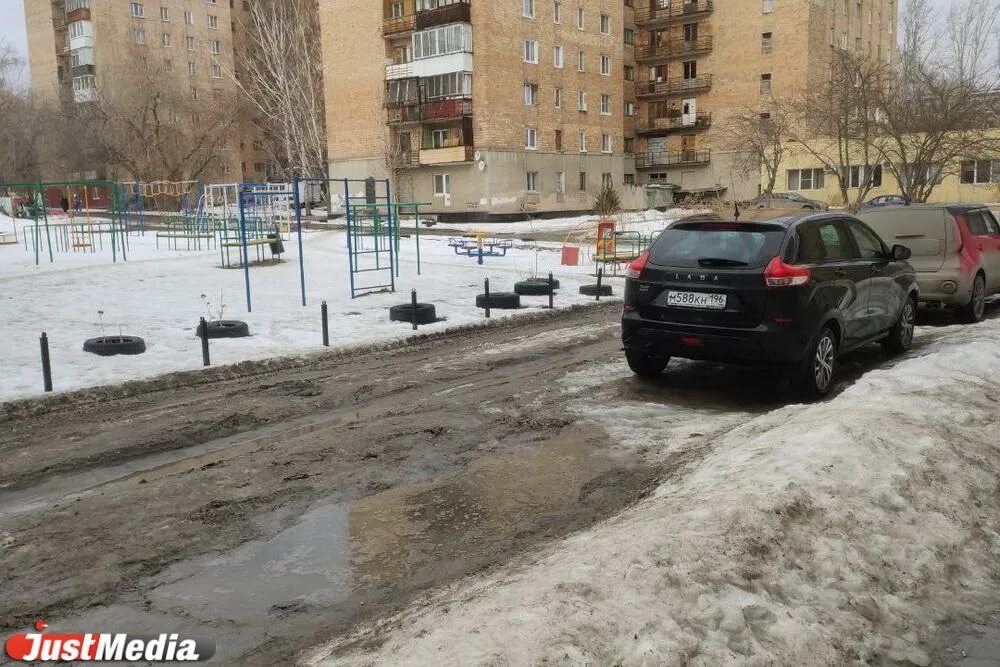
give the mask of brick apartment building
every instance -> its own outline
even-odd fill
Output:
[[[759,177],[739,173],[719,130],[733,113],[748,107],[766,115],[773,99],[799,95],[827,74],[831,49],[851,49],[891,61],[896,47],[897,0],[387,0],[359,3],[352,0],[331,0],[321,4],[331,177],[362,177],[373,174],[394,176],[403,199],[433,202],[432,211],[492,215],[588,210],[602,183],[611,182],[622,190],[627,205],[640,206],[667,192],[679,197],[709,191],[747,199],[758,193]]]
[[[88,104],[96,100],[98,87],[108,91],[133,84],[135,63],[140,57],[162,72],[162,76],[175,78],[177,88],[210,105],[213,99],[236,99],[235,85],[228,73],[233,71],[242,3],[228,0],[149,0],[142,2],[115,0],[25,0],[25,6],[32,90],[38,98],[68,105]],[[201,175],[202,180],[214,182],[256,181],[266,179],[269,169],[268,158],[247,108],[233,110],[241,115],[241,121],[235,137],[219,153],[215,162]]]

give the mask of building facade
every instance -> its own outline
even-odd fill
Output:
[[[141,84],[151,71],[166,84],[201,104],[210,105],[219,101],[240,99],[231,73],[238,71],[237,47],[242,4],[221,0],[157,0],[138,2],[98,0],[25,0],[31,82],[36,97],[64,105],[85,105],[98,101],[98,89],[109,96]],[[269,169],[268,158],[248,107],[233,110],[239,117],[237,128],[202,175],[202,180],[221,182],[266,180]]]

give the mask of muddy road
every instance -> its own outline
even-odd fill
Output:
[[[110,391],[100,390],[0,411],[0,629],[5,635],[45,618],[55,631],[181,632],[216,639],[220,664],[286,664],[302,649],[348,632],[358,624],[396,611],[423,591],[528,554],[535,545],[592,525],[642,498],[664,479],[690,469],[719,433],[790,400],[765,372],[678,361],[664,382],[641,382],[623,371],[618,331],[619,304],[609,303],[444,336],[388,351],[313,357],[307,362],[262,364],[248,375],[184,376]],[[627,404],[632,400],[664,405],[664,430],[653,435],[682,442],[664,457],[653,447],[629,448]],[[611,395],[622,405],[620,427],[604,429],[586,416],[605,407]],[[883,360],[867,351],[844,363],[846,382]]]

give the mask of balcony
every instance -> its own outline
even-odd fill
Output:
[[[659,136],[665,135],[677,131],[688,131],[705,129],[711,126],[712,113],[700,113],[693,115],[679,115],[675,117],[651,117],[644,121],[638,121],[636,127],[637,134]]]
[[[645,62],[667,60],[672,58],[683,57],[707,53],[713,49],[713,36],[705,35],[692,40],[672,40],[655,45],[636,47],[636,62]]]
[[[650,7],[642,9],[635,9],[635,24],[641,28],[653,28],[679,21],[687,20],[709,14],[714,10],[714,0],[649,0]]]
[[[415,29],[419,31],[443,25],[455,23],[471,23],[471,16],[470,3],[466,0],[457,3],[436,8],[417,12],[416,16]]]
[[[407,63],[392,64],[386,66],[386,80],[413,78],[415,75],[413,62],[409,62]]]
[[[472,100],[467,98],[431,100],[420,103],[412,103],[397,105],[390,105],[388,109],[388,123],[393,124],[454,121],[472,115]]]
[[[407,33],[413,31],[415,27],[415,15],[409,15],[411,16],[385,18],[383,25],[383,36],[389,36]]]
[[[712,86],[712,75],[703,75],[698,77],[686,79],[678,77],[660,81],[636,83],[636,98],[682,96],[708,90]]]
[[[439,148],[422,148],[419,153],[419,164],[423,166],[453,163],[472,162],[474,157],[475,149],[473,145],[459,145]]]
[[[668,152],[642,153],[636,155],[636,168],[644,168],[674,166],[699,165],[709,164],[711,157],[711,151],[682,150],[684,151]]]

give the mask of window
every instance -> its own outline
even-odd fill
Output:
[[[579,135],[579,153],[587,153],[587,138],[585,130],[580,130]]]
[[[555,88],[554,95],[554,106],[557,108],[561,108],[562,104],[562,88]]]
[[[210,29],[218,29],[218,17],[214,15],[207,15],[207,24]]]
[[[635,185],[635,174],[627,173],[629,174],[624,174],[623,179],[623,183],[626,185]]]
[[[524,144],[525,148],[533,150],[537,149],[537,132],[536,128],[525,128],[525,135]]]
[[[539,173],[536,171],[530,171],[526,173],[526,186],[527,192],[532,193],[538,193],[538,179]]]
[[[602,175],[602,187],[613,187],[613,177],[612,173],[608,172],[604,172]]]
[[[196,88],[192,88],[190,92],[191,99],[194,100],[198,100],[199,96],[198,91]]]
[[[534,18],[535,14],[535,5],[534,0],[522,0],[522,16],[529,18]]]
[[[634,67],[626,64],[623,68],[623,73],[625,81],[635,81],[634,74]]]
[[[210,40],[208,43],[210,53],[215,54],[220,54],[221,52],[220,42],[217,40]]]
[[[611,115],[611,96],[607,94],[602,94],[600,100],[600,113],[603,115]]]
[[[627,101],[624,106],[624,115],[627,117],[633,117],[635,114],[635,106],[633,102]]]
[[[130,13],[132,17],[139,18],[144,18],[144,7],[142,3],[136,2],[130,2]]]
[[[870,186],[873,187],[881,187],[883,169],[881,165],[871,166],[854,165],[845,170],[846,181],[848,188],[858,188]]]
[[[584,16],[585,16],[583,7],[579,7],[577,11],[577,26],[578,30],[585,30],[585,25]]]
[[[536,84],[526,83],[524,85],[524,104],[527,106],[535,106],[537,103],[537,97],[538,87]]]
[[[764,55],[772,52],[772,32],[763,32],[761,38],[761,51]]]
[[[610,34],[611,19],[609,15],[602,13],[600,17],[600,32],[603,34]]]
[[[444,196],[450,194],[450,174],[434,174],[434,196]]]
[[[184,21],[186,25],[194,25],[194,16],[193,11],[185,10],[184,13]]]
[[[585,72],[585,52],[581,50],[578,53],[578,72]]]
[[[799,190],[824,189],[824,171],[820,168],[812,169],[795,169],[787,171],[787,189],[792,191]]]
[[[215,62],[212,66],[212,78],[222,78],[222,74],[221,65]]]
[[[771,80],[772,76],[770,73],[760,74],[760,94],[765,95],[770,95],[772,90],[771,85],[772,81]]]
[[[164,61],[164,68],[166,72],[172,72],[173,70],[173,64],[172,60],[168,59]]]
[[[391,18],[397,19],[399,18],[403,18],[405,14],[405,10],[403,0],[399,0],[391,3]]]
[[[625,138],[624,143],[624,152],[628,154],[633,154],[635,151],[635,138]]]
[[[166,22],[170,20],[169,11],[169,7],[160,7],[160,13],[161,21]]]
[[[1000,160],[967,160],[961,162],[960,182],[964,184],[973,184],[1000,183]]]
[[[600,60],[601,72],[602,75],[609,76],[611,73],[611,60],[610,56],[606,55],[602,55]]]
[[[633,29],[624,29],[624,43],[628,45],[634,45],[635,42],[634,31]]]
[[[564,64],[564,51],[562,46],[555,46],[553,50],[554,66],[557,68],[563,68]]]
[[[197,72],[196,62],[188,62],[187,69],[189,76],[195,76]]]
[[[556,173],[556,179],[555,188],[557,194],[565,194],[565,173],[561,171]]]
[[[185,38],[187,50],[192,51],[195,49],[195,41],[194,37],[189,36]]]
[[[538,42],[534,40],[525,40],[523,46],[523,60],[527,63],[538,64]]]
[[[796,263],[805,264],[814,264],[829,261],[837,261],[849,258],[851,254],[848,250],[851,246],[844,230],[840,223],[836,221],[827,221],[820,223],[808,223],[801,225],[797,228],[796,233],[798,239]]]
[[[602,143],[601,147],[602,153],[612,153],[612,135],[606,133],[602,135]]]
[[[579,191],[586,192],[587,188],[587,172],[579,172]]]
[[[471,52],[472,42],[471,26],[467,24],[456,24],[424,31],[414,34],[412,41],[414,59],[420,59],[447,54],[461,52]]]
[[[905,165],[901,171],[902,180],[909,185],[932,184],[940,184],[943,177],[941,165],[936,164],[917,163],[909,165]]]
[[[881,259],[885,257],[887,253],[882,243],[876,235],[866,227],[854,221],[848,220],[847,224],[859,250],[861,258],[866,260]]]
[[[558,152],[563,150],[563,141],[562,143],[563,134],[562,130],[557,129],[554,133],[554,138],[555,148]]]
[[[171,33],[162,33],[161,36],[161,46],[166,48],[171,46]]]
[[[774,0],[762,0],[762,13],[769,14],[773,12],[774,6]]]
[[[134,43],[138,45],[145,45],[146,43],[145,30],[132,30],[132,38]]]
[[[578,111],[585,112],[587,111],[586,92],[584,91],[578,91]]]
[[[76,21],[69,24],[68,28],[69,36],[72,38],[87,36],[92,36],[92,25],[90,21]]]
[[[558,24],[561,23],[561,2],[558,0],[553,1],[553,17],[554,23]]]
[[[697,78],[697,61],[692,60],[690,61],[685,61],[682,63],[683,67],[683,80],[692,80]]]
[[[445,147],[449,136],[449,129],[436,129],[431,131],[431,147],[435,149]]]

